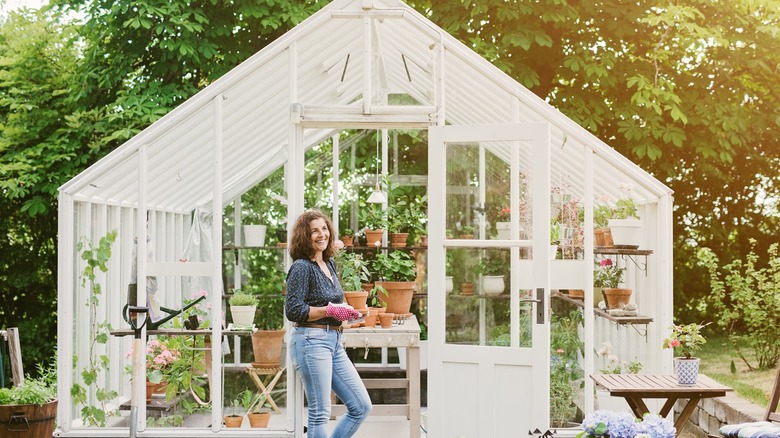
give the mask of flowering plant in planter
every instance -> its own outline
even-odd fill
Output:
[[[600,437],[623,438],[675,438],[676,428],[667,420],[655,414],[646,414],[642,420],[636,419],[632,414],[598,410],[586,416],[582,424],[583,431],[576,438],[591,438]]]
[[[704,324],[692,323],[685,325],[674,325],[670,327],[672,331],[669,337],[663,340],[663,348],[679,348],[686,359],[692,359],[692,352],[700,350],[702,344],[706,343],[706,339],[700,334],[701,329],[710,323]]]
[[[626,268],[619,268],[610,258],[606,258],[597,263],[597,268],[594,272],[594,287],[617,288],[622,281],[624,273]]]
[[[510,208],[506,207],[507,208],[503,208],[498,212],[497,217],[497,221],[500,222],[510,222],[511,212]]]
[[[599,370],[602,374],[620,374],[624,373],[629,374],[638,374],[644,365],[638,361],[622,361],[617,357],[612,350],[612,343],[607,341],[603,343],[601,347],[596,352],[597,356],[604,358],[608,361],[603,368]]]

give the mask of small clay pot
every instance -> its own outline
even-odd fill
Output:
[[[378,317],[378,311],[375,309],[369,309],[364,321],[366,327],[373,327],[376,325]]]
[[[393,313],[389,313],[385,312],[378,315],[380,322],[381,327],[384,328],[391,328],[393,324],[393,320],[395,316],[395,314]]]

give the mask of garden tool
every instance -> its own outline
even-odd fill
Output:
[[[139,368],[136,366],[140,360],[140,356],[145,350],[143,341],[141,337],[142,330],[149,320],[148,307],[132,306],[125,306],[128,311],[128,321],[134,332],[133,349],[133,375],[131,389],[131,407],[129,433],[129,438],[136,438],[137,430],[137,417],[138,413],[137,400],[137,385],[140,385],[141,379]],[[139,327],[138,321],[142,317],[143,321]]]
[[[195,305],[205,300],[206,296],[200,296],[191,303],[188,304],[181,309],[172,309],[164,307],[160,307],[161,311],[167,314],[166,316],[153,322],[147,315],[147,330],[155,330],[174,317],[180,314]],[[137,284],[131,283],[128,288],[127,299],[127,303],[124,307],[122,313],[123,319],[132,325],[131,318],[128,311],[130,307],[130,303],[135,303],[137,295]]]

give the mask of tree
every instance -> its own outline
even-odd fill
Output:
[[[69,95],[78,55],[77,47],[67,42],[73,27],[55,20],[49,15],[24,11],[10,16],[0,27],[0,236],[0,290],[0,320],[6,326],[19,326],[25,369],[32,372],[35,364],[48,360],[55,344],[56,310],[56,189],[82,168],[93,153],[70,135],[74,106]]]
[[[777,204],[780,194],[774,181],[780,156],[776,133],[780,127],[780,89],[777,78],[780,62],[778,25],[780,21],[780,2],[744,0],[726,3],[707,0],[690,0],[674,3],[651,1],[628,3],[615,0],[576,3],[547,0],[536,2],[494,0],[474,1],[428,0],[414,3],[419,10],[537,94],[671,187],[677,200],[674,229],[676,254],[675,299],[679,309],[705,311],[691,308],[703,292],[701,268],[686,262],[693,252],[685,243],[689,238],[713,249],[723,261],[731,260],[747,253],[751,236],[767,244],[778,231]]]

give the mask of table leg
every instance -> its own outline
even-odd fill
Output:
[[[664,404],[662,408],[658,414],[662,417],[666,417],[669,413],[678,399],[677,397],[670,397]]]
[[[688,402],[675,423],[676,432],[676,436],[679,436],[693,411],[696,407],[701,398],[691,398]]]
[[[266,400],[271,406],[275,413],[279,413],[281,412],[270,394],[286,368],[281,368],[273,374],[267,374],[267,378],[261,380],[257,372],[251,369],[248,372],[259,392],[259,395],[265,396]]]
[[[420,351],[419,347],[407,347],[407,371],[408,387],[407,400],[409,404],[410,438],[419,438],[421,433],[420,422],[420,365],[419,363]]]
[[[625,398],[635,416],[639,419],[643,418],[644,414],[649,413],[649,410],[641,397],[636,397],[626,396]]]

